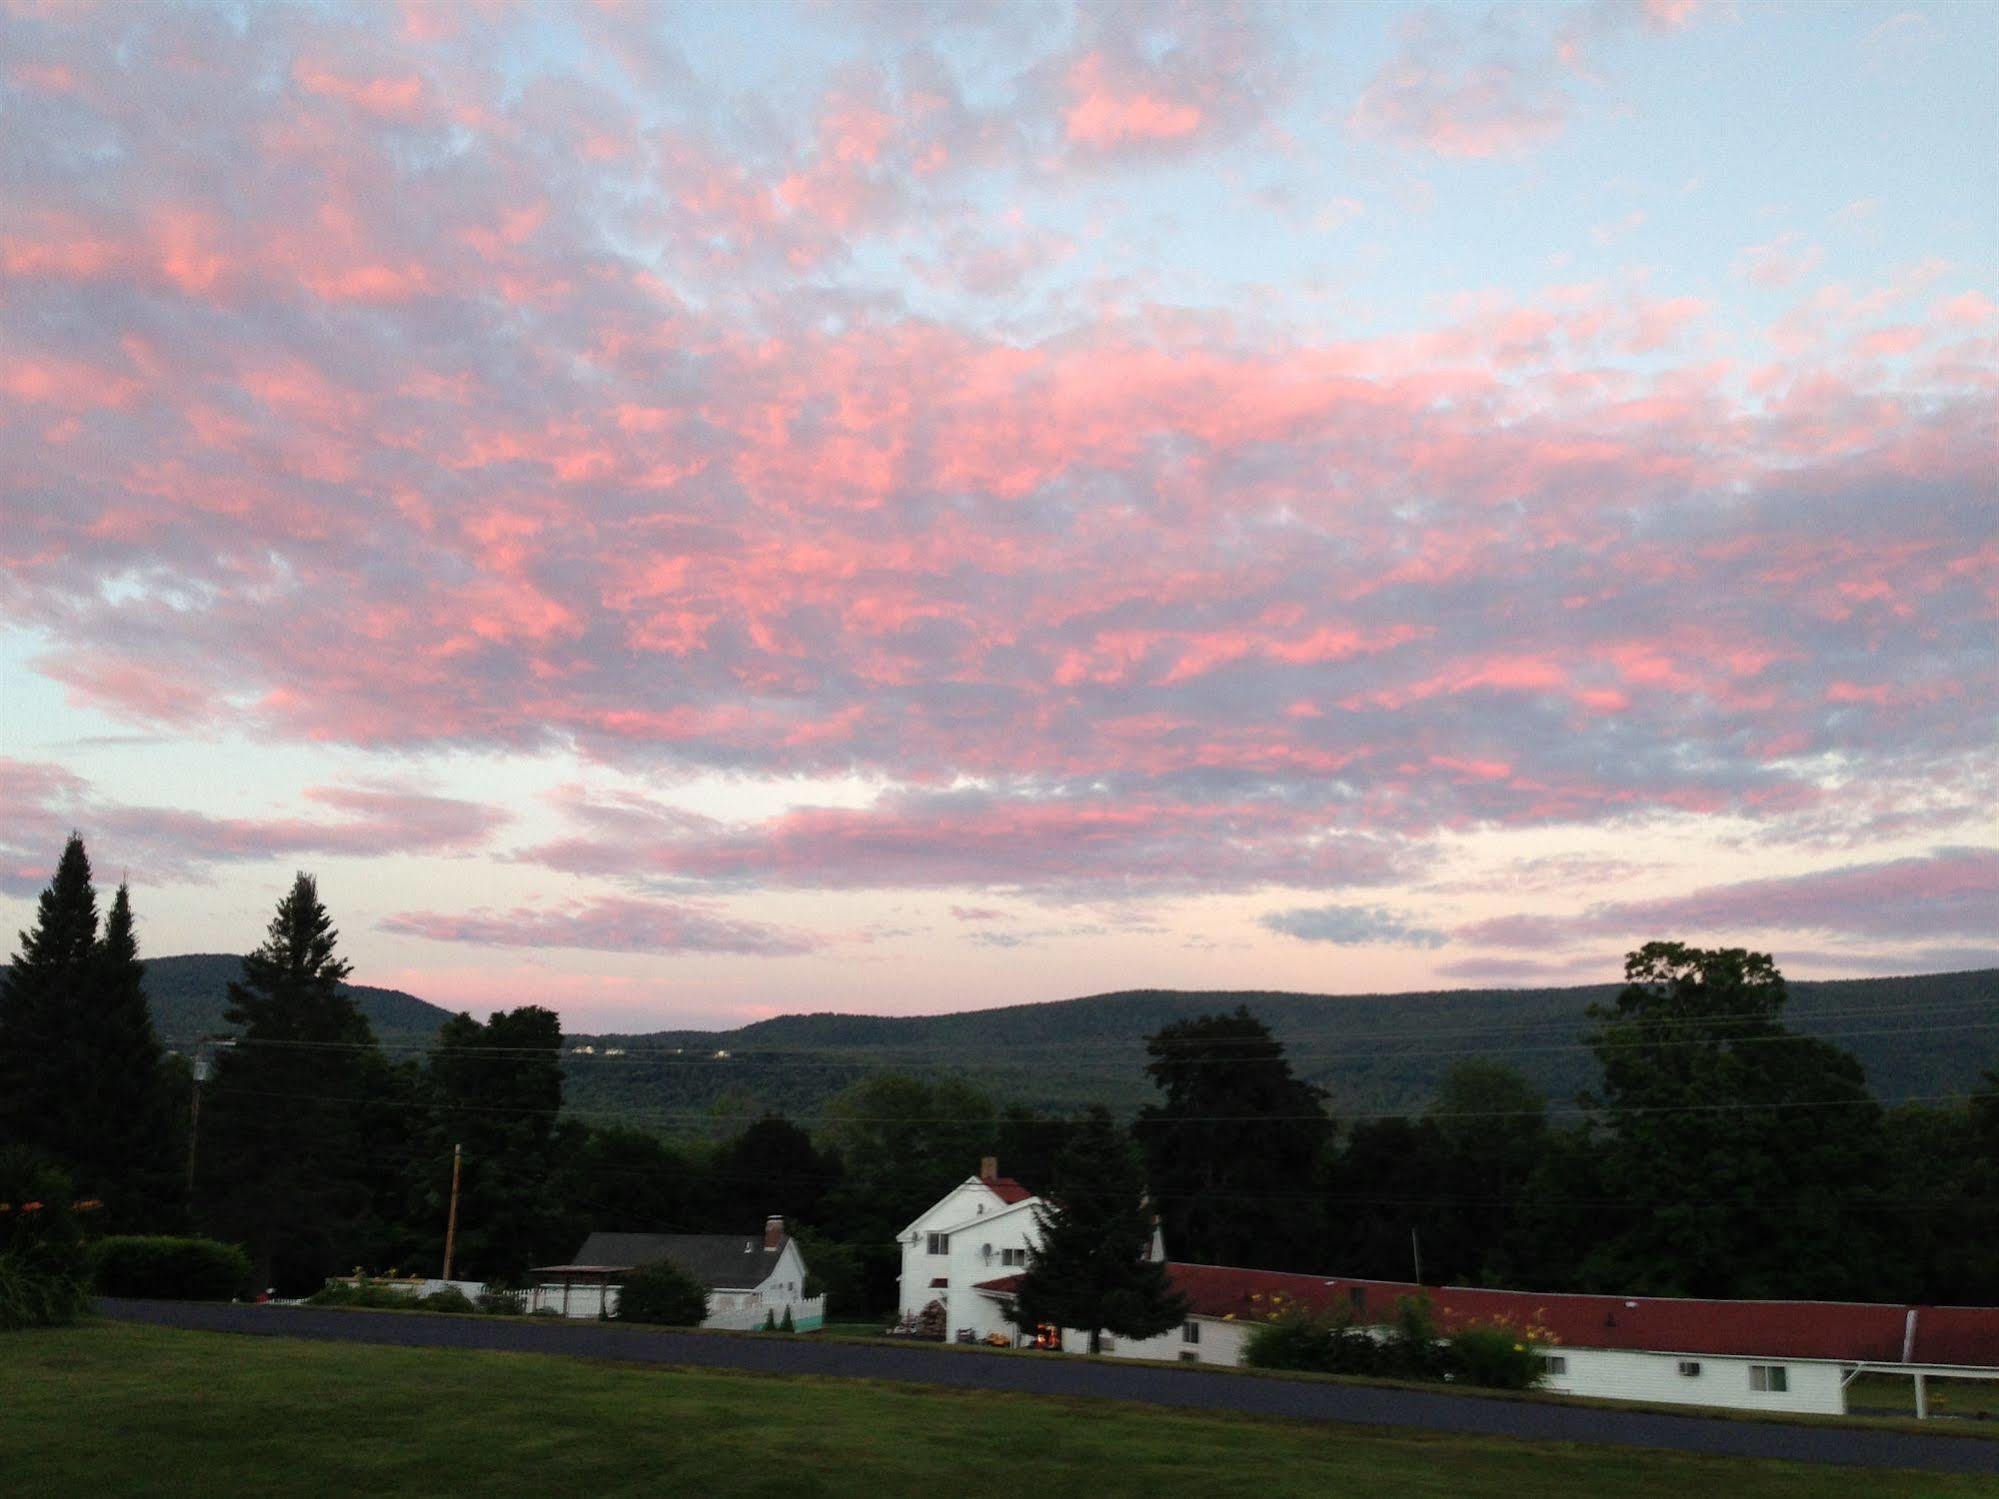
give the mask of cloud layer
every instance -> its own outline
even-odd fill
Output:
[[[1171,6],[798,12],[793,46],[839,59],[750,91],[694,65],[699,17],[586,5],[529,18],[413,5],[394,27],[334,9],[12,8],[0,22],[0,494],[0,617],[70,704],[189,743],[225,735],[419,761],[449,751],[578,761],[663,787],[689,776],[858,778],[873,799],[731,819],[643,793],[573,787],[509,860],[599,883],[572,902],[395,917],[394,931],[464,942],[641,951],[797,952],[808,939],[681,903],[692,890],[1006,889],[1060,902],[1231,891],[1363,891],[1422,879],[1441,838],[1695,816],[1726,818],[1766,844],[1815,848],[1856,867],[1655,901],[1461,923],[1453,942],[1505,948],[1758,916],[1764,927],[1970,938],[1990,851],[1871,863],[1868,838],[1975,839],[1991,790],[1999,603],[1993,299],[1940,261],[1832,280],[1818,238],[1783,228],[1718,249],[1712,276],[1620,264],[1445,291],[1424,308],[1318,315],[1310,280],[1202,301],[1135,228],[1106,225],[1104,203],[1193,183],[1249,198],[1260,171],[1372,233],[1361,180],[1302,185],[1333,147],[1483,170],[1558,147],[1634,52],[1687,46],[1704,12],[1665,3],[1408,19],[1346,97],[1320,97],[1271,10]],[[490,850],[508,815],[403,780],[320,783],[285,817],[104,805],[62,769],[12,765],[6,870],[18,890],[71,824],[118,837],[135,867],[190,879],[252,857]],[[1282,904],[1264,928],[1307,941],[1435,946],[1439,923],[1396,904]]]

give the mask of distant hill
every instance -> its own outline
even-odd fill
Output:
[[[1589,1003],[1613,999],[1618,985],[1453,991],[1347,996],[1257,991],[1131,991],[944,1015],[889,1017],[826,1013],[781,1016],[732,1030],[571,1036],[571,1047],[594,1046],[567,1059],[567,1100],[573,1111],[596,1120],[623,1120],[670,1133],[704,1133],[710,1123],[772,1108],[814,1123],[833,1094],[858,1079],[884,1071],[964,1078],[1003,1102],[1066,1112],[1096,1101],[1126,1113],[1155,1097],[1144,1071],[1144,1036],[1175,1020],[1246,1005],[1283,1040],[1297,1069],[1328,1089],[1338,1117],[1421,1110],[1453,1063],[1474,1056],[1516,1065],[1561,1108],[1595,1080],[1594,1058],[1578,1041]],[[1860,1057],[1872,1089],[1884,1102],[1971,1092],[1984,1068],[1999,1068],[1999,968],[1964,973],[1792,983],[1785,1020],[1796,1030],[1833,1041]],[[234,955],[199,954],[148,959],[146,982],[157,1026],[170,1044],[222,1029],[227,983],[241,971]],[[402,991],[355,985],[352,991],[384,1042],[405,1051],[423,1045],[451,1012]]]
[[[1595,1058],[1579,1042],[1589,1003],[1614,999],[1618,984],[1547,989],[1454,991],[1350,996],[1251,991],[1133,991],[937,1016],[894,1018],[833,1014],[782,1016],[726,1032],[679,1031],[589,1038],[601,1055],[571,1061],[567,1097],[578,1113],[630,1119],[666,1131],[701,1128],[704,1110],[729,1115],[769,1107],[811,1120],[832,1094],[858,1078],[885,1070],[963,1077],[1002,1101],[1067,1111],[1095,1101],[1128,1112],[1156,1096],[1144,1072],[1144,1036],[1175,1020],[1246,1005],[1283,1040],[1297,1069],[1329,1090],[1334,1112],[1343,1117],[1423,1109],[1454,1062],[1476,1057],[1514,1064],[1562,1107],[1596,1080]],[[1999,969],[1963,973],[1791,984],[1785,1018],[1793,1029],[1833,1041],[1860,1057],[1874,1093],[1887,1102],[1972,1091],[1982,1068],[1999,1068]]]
[[[229,1030],[223,1016],[228,1006],[227,985],[241,976],[241,956],[225,954],[191,954],[147,959],[144,982],[156,1031],[169,1046],[188,1044],[201,1035]],[[429,1039],[452,1012],[398,990],[356,984],[348,989],[380,1038],[396,1043]]]

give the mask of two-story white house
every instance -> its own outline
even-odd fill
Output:
[[[985,1157],[977,1174],[964,1180],[901,1231],[900,1315],[908,1324],[919,1321],[927,1304],[938,1302],[945,1311],[945,1337],[956,1338],[968,1331],[976,1341],[998,1332],[1012,1338],[1014,1330],[1000,1301],[975,1289],[983,1282],[1023,1272],[1040,1233],[1036,1210],[1043,1200],[1014,1179],[1000,1176],[996,1157]]]

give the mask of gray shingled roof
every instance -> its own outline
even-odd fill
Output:
[[[709,1290],[754,1288],[773,1272],[789,1236],[780,1237],[776,1248],[764,1249],[762,1235],[692,1235],[597,1232],[590,1235],[571,1260],[574,1266],[633,1268],[669,1260]]]

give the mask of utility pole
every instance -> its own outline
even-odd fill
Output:
[[[211,1067],[210,1043],[226,1046],[232,1044],[229,1039],[208,1036],[197,1039],[191,1064],[192,1077],[189,1136],[186,1175],[186,1190],[191,1210],[195,1186],[200,1108],[203,1083],[207,1080]]]
[[[459,1199],[462,1159],[462,1146],[454,1144],[452,1179],[446,1241],[444,1253],[442,1279],[448,1282],[452,1277],[452,1273]]]
[[[1423,1282],[1421,1270],[1420,1245],[1417,1229],[1412,1226],[1411,1235],[1415,1283],[1420,1286]]]

